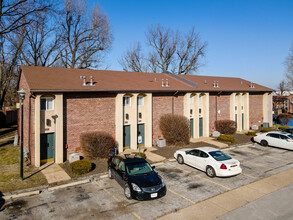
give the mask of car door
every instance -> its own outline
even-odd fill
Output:
[[[279,145],[276,147],[281,147],[281,148],[293,150],[293,140],[287,136],[285,135],[280,134],[280,138]]]
[[[208,154],[207,154],[204,152],[200,150],[199,151],[195,157],[196,157],[196,167],[201,170],[205,170],[207,165],[207,158],[209,157]]]
[[[118,166],[118,167],[115,179],[116,179],[119,184],[123,187],[124,187],[125,183],[125,162],[122,160],[121,160]]]
[[[278,146],[280,138],[279,140],[279,134],[274,133],[270,133],[266,135],[266,139],[268,143],[268,145],[273,146]]]
[[[195,159],[196,161],[195,155],[198,150],[189,150],[191,151],[186,151],[186,154],[184,158],[185,163],[190,165],[191,166],[196,167],[196,164]]]

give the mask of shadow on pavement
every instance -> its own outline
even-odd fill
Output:
[[[3,207],[5,203],[5,198],[4,200],[3,195],[1,191],[0,192],[0,212],[4,210],[2,207]]]

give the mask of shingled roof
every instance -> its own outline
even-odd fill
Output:
[[[182,91],[186,92],[199,91],[272,91],[271,89],[257,84],[253,84],[254,88],[252,87],[250,82],[239,78],[221,77],[197,76],[178,76],[166,73],[146,73],[130,72],[101,70],[77,69],[49,67],[21,66],[22,73],[27,82],[29,87],[32,92],[67,92],[74,91],[78,92],[87,91],[102,91],[117,92],[121,91],[156,92],[163,92]],[[90,86],[90,77],[93,77],[94,86]],[[83,76],[86,76],[86,86],[83,85]],[[213,84],[216,80],[220,87],[214,87]],[[166,81],[168,81],[168,86],[166,86]],[[161,85],[163,81],[164,86]]]

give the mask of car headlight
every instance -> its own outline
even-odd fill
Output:
[[[165,185],[164,181],[161,179],[161,184],[163,188]]]
[[[139,188],[135,183],[131,183],[133,190],[137,192],[141,192],[140,186]]]

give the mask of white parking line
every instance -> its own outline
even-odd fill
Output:
[[[112,197],[118,202],[122,202],[122,201],[118,199],[115,195],[113,195],[105,188],[99,183],[96,181],[94,181],[96,184],[108,194]],[[132,213],[137,219],[142,220],[144,219],[140,217],[136,212],[132,212]]]
[[[231,190],[231,188],[225,186],[209,179],[204,177],[200,176],[200,174],[195,174],[197,175],[192,175],[194,176],[210,182],[214,184],[222,187],[226,189]],[[188,171],[184,169],[180,168],[176,167],[178,166],[172,165],[170,163],[170,166],[177,168],[187,173],[191,173],[191,171]]]
[[[182,198],[188,201],[193,204],[196,204],[196,202],[195,202],[180,194],[174,191],[169,188],[168,187],[168,191],[169,191],[174,194],[181,197]]]

